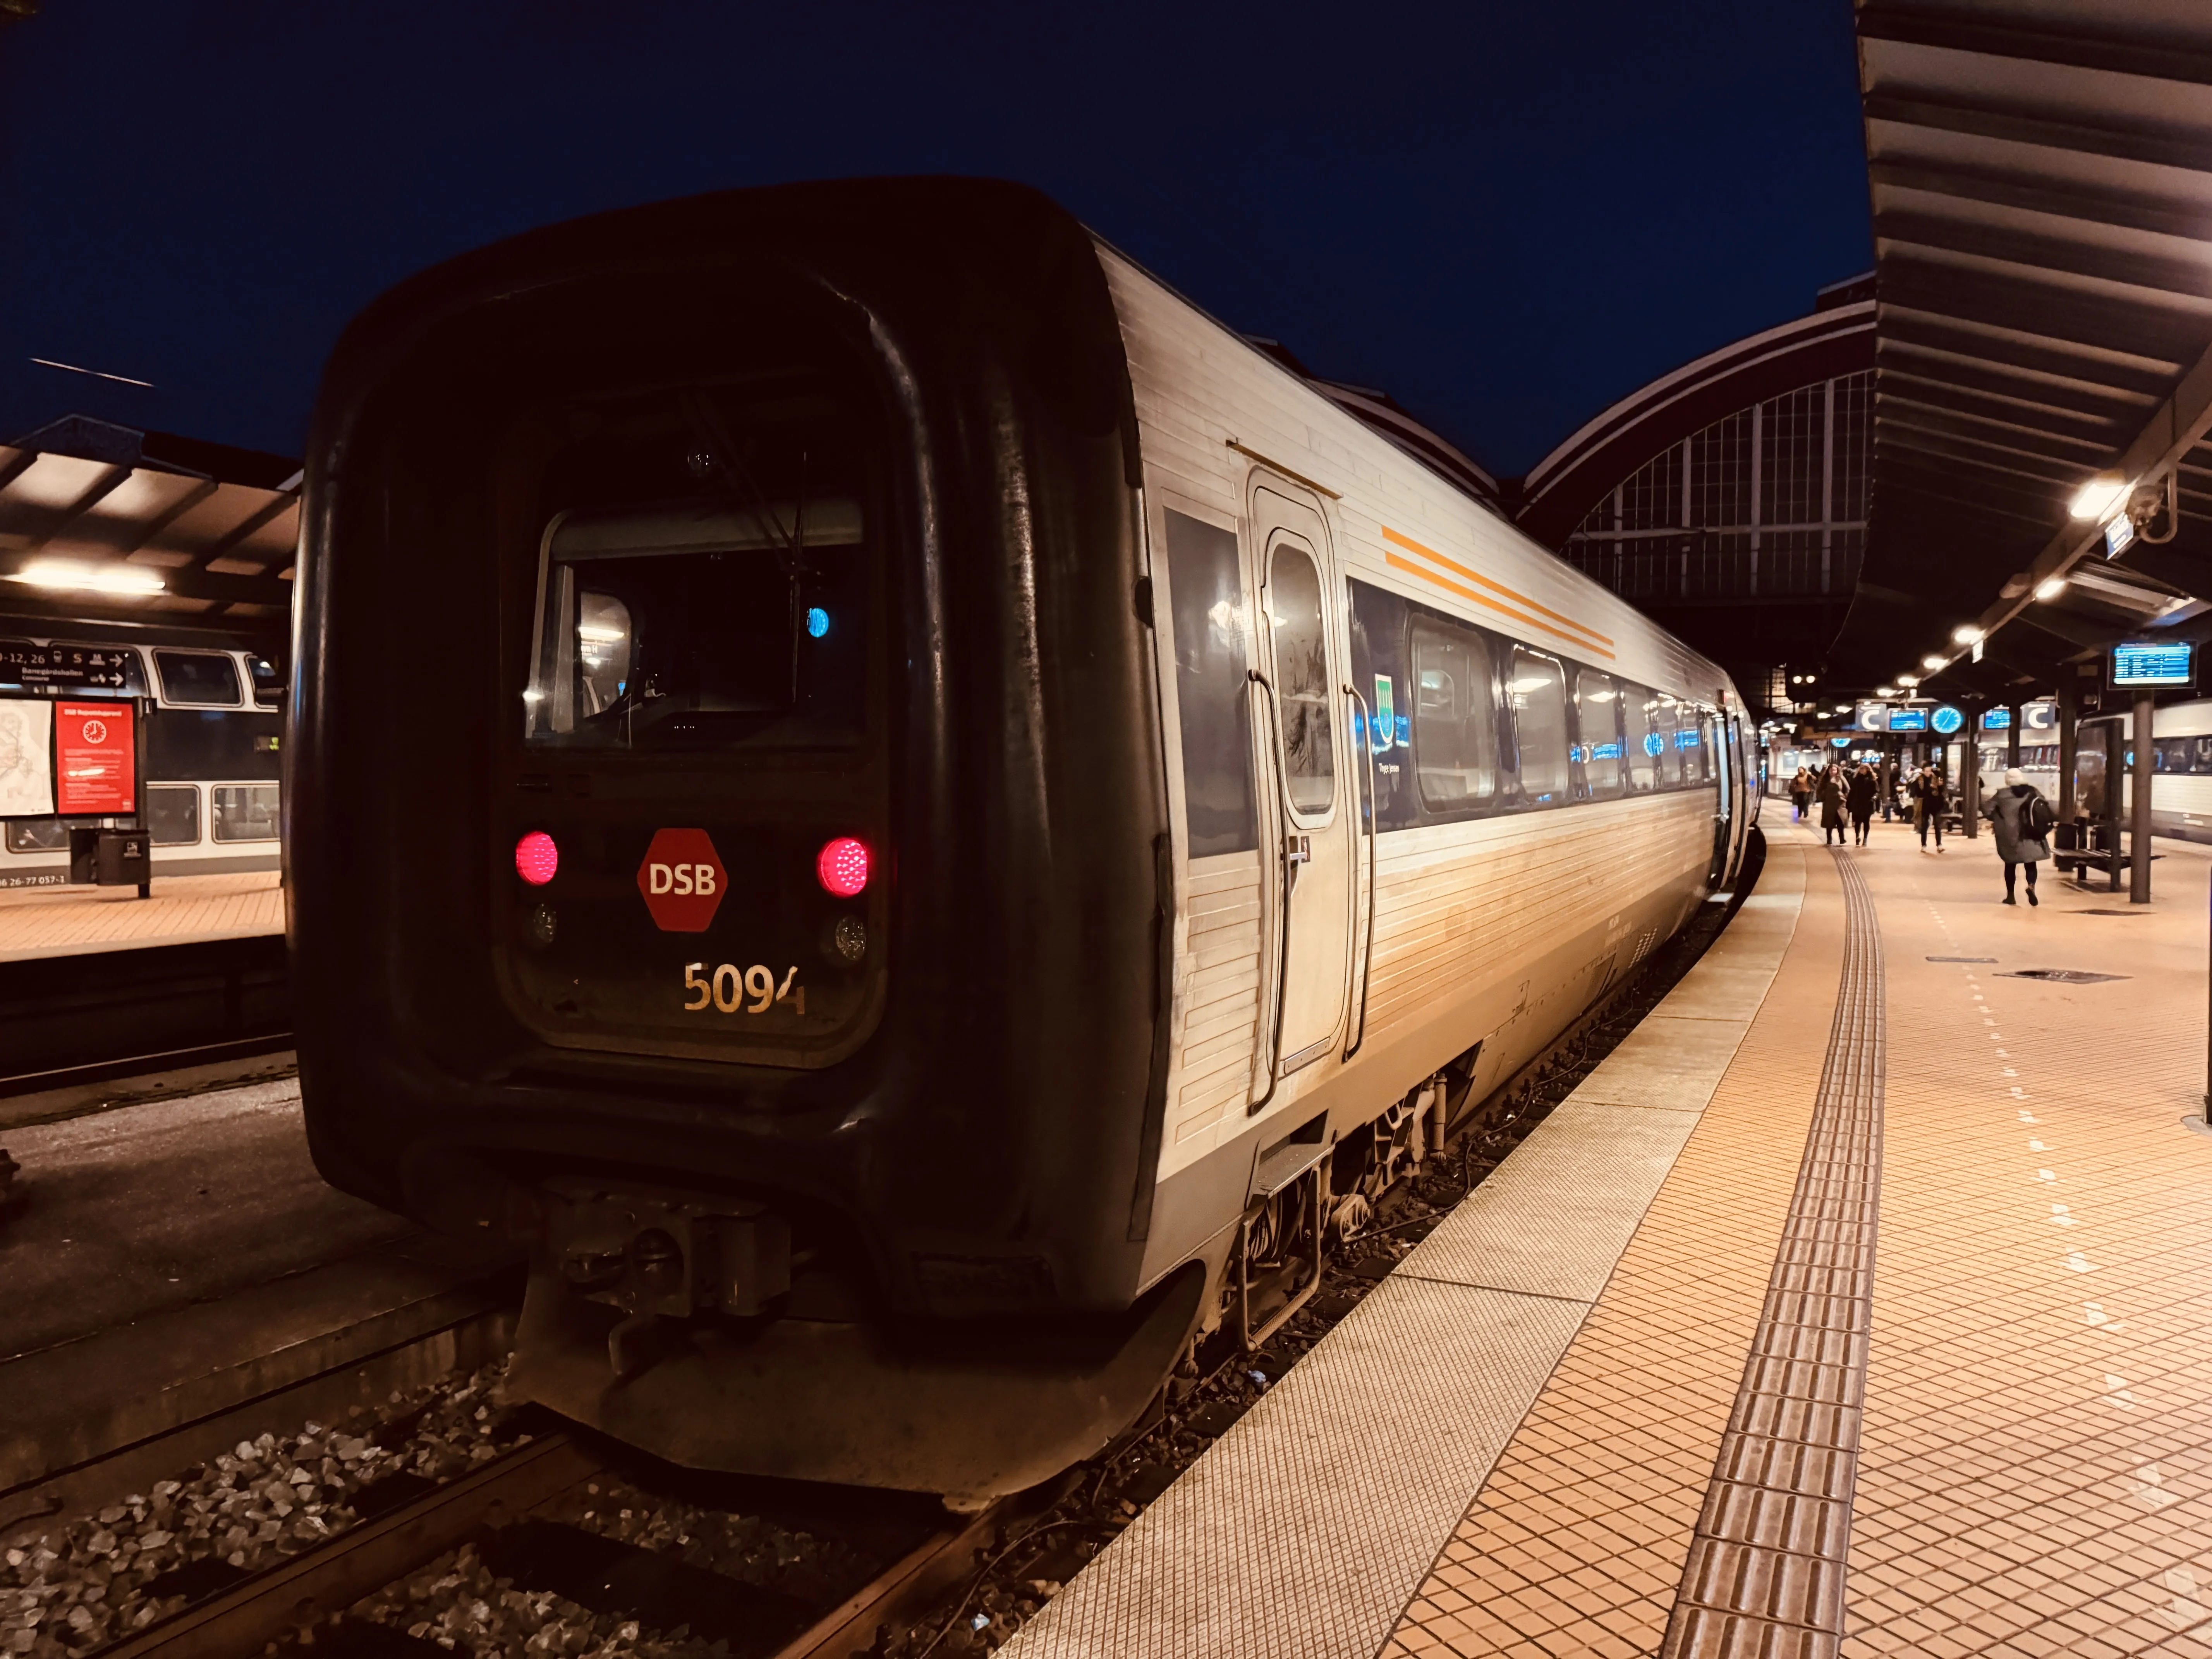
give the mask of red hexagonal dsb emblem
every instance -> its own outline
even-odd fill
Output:
[[[702,933],[710,926],[726,888],[726,872],[708,835],[700,829],[661,829],[655,833],[637,873],[637,884],[657,927],[664,932]]]

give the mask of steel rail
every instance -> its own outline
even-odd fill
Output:
[[[100,1659],[235,1659],[329,1617],[465,1542],[481,1528],[521,1516],[601,1471],[602,1464],[568,1434],[556,1433],[541,1437],[375,1519],[362,1522],[307,1553],[257,1572],[240,1583],[97,1650]]]

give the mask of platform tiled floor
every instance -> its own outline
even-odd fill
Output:
[[[0,890],[0,961],[278,933],[283,930],[283,905],[278,871],[155,878],[149,898],[139,899],[135,888],[37,888]]]
[[[2212,1139],[2180,1126],[2204,1089],[2207,860],[2164,842],[2150,908],[2046,882],[2040,908],[2000,906],[2001,877],[1986,839],[1925,854],[1899,830],[1854,858],[1874,892],[1887,960],[1887,1107],[1871,1334],[1841,1650],[1808,1632],[1780,1650],[1850,1655],[2212,1655]],[[1730,1068],[1586,1322],[1412,1599],[1385,1655],[1652,1655],[1659,1650],[1765,1288],[1828,1036],[1842,912],[1829,855],[1784,824],[1771,824],[1777,859],[1804,865],[1807,900],[1794,945]],[[2046,967],[2119,975],[2080,985],[2015,977]]]

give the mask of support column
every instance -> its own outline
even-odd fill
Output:
[[[2153,735],[2154,696],[2143,691],[2136,697],[2133,711],[2132,799],[2130,804],[2130,903],[2147,904],[2151,901],[2152,796],[2154,757]]]
[[[2008,717],[2006,745],[2006,763],[2008,769],[2019,767],[2021,763],[2022,704],[2015,701],[2007,705]]]
[[[2069,664],[2057,685],[2057,719],[2058,726],[2059,769],[2057,814],[2060,823],[2073,823],[2078,813],[2075,775],[2078,752],[2077,700]]]
[[[1961,745],[1962,761],[1957,790],[1962,823],[1962,836],[1967,839],[1978,839],[1980,806],[1979,744],[1982,708],[1978,705],[1970,707],[1961,736],[1966,739]]]

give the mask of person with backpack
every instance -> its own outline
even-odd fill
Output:
[[[2005,772],[2005,787],[1993,793],[1982,814],[1992,823],[1997,851],[2004,865],[2006,890],[2002,903],[2016,904],[2016,874],[2023,864],[2027,870],[2027,902],[2032,908],[2040,903],[2036,892],[2036,864],[2051,855],[2048,839],[2057,817],[2046,797],[2027,782],[2021,769],[2014,768]]]

